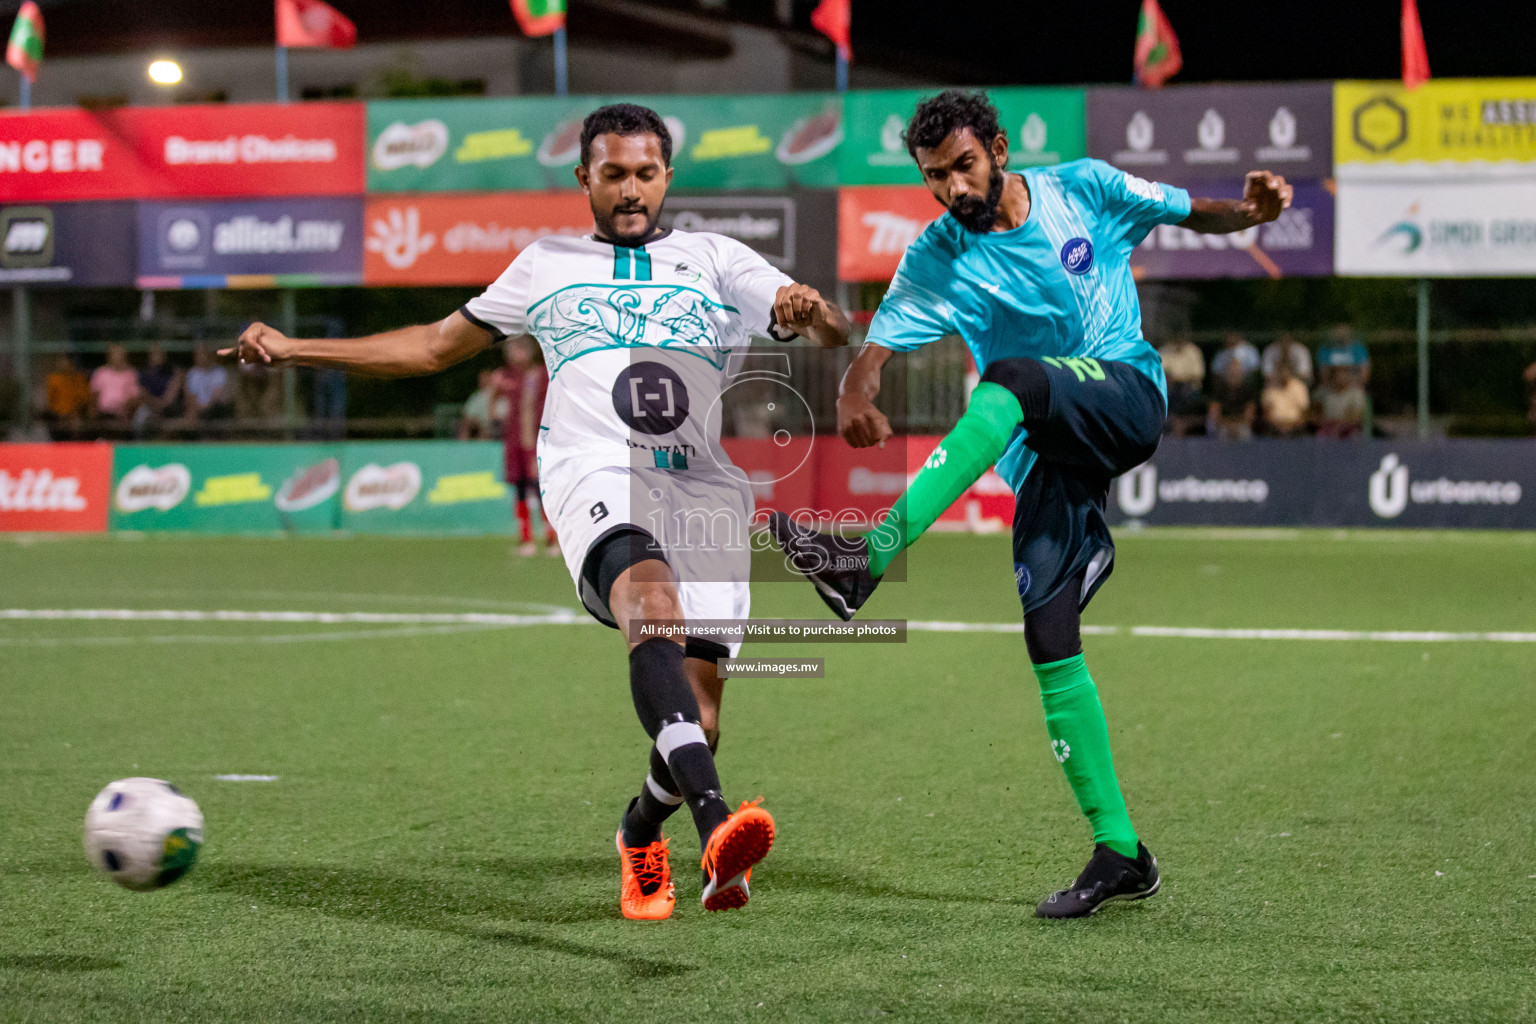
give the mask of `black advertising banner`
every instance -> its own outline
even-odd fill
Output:
[[[1451,528],[1470,529],[1536,529],[1536,440],[1358,441],[1299,440],[1234,443],[1205,439],[1165,439],[1153,459],[1115,481],[1109,495],[1109,518],[1118,524],[1134,519],[1148,525],[1175,525]]]
[[[135,204],[128,202],[80,202],[68,203],[9,205],[0,208],[0,283],[46,286],[105,287],[133,286],[135,279],[136,225]]]
[[[808,284],[830,295],[836,281],[837,239],[837,191],[830,189],[798,189],[781,192],[720,194],[669,193],[659,221],[662,227],[688,231],[708,231],[737,239],[765,257],[772,264],[798,281]]]
[[[1088,154],[1146,178],[1182,185],[1190,182],[1240,180],[1248,170],[1265,169],[1295,180],[1320,180],[1332,177],[1333,137],[1333,83],[1174,86],[1154,91],[1115,86],[1087,90]]]

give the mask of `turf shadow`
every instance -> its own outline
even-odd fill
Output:
[[[329,916],[446,933],[488,943],[508,945],[615,963],[635,978],[660,978],[692,972],[695,966],[636,956],[628,952],[581,944],[493,923],[507,919],[534,924],[554,924],[618,918],[611,900],[508,898],[505,876],[499,872],[451,872],[444,876],[402,876],[321,866],[209,864],[199,877],[202,886],[212,891],[238,893],[244,898],[322,913]],[[572,858],[549,865],[553,877],[585,877],[595,870],[586,858]],[[540,875],[535,866],[521,865],[517,874]],[[604,859],[604,876],[612,871]]]
[[[86,972],[115,969],[122,966],[121,961],[86,955],[46,953],[42,954],[18,954],[0,955],[0,969],[11,969],[50,973]]]

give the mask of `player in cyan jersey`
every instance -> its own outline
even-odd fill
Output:
[[[948,210],[909,247],[870,327],[867,343],[843,379],[838,408],[839,431],[855,448],[881,444],[892,435],[889,423],[873,404],[886,360],[954,333],[964,338],[982,375],[965,415],[934,452],[884,522],[856,539],[814,532],[777,513],[770,518],[774,535],[836,613],[848,620],[869,597],[895,555],[909,545],[992,464],[1016,493],[1013,547],[1014,575],[1023,605],[1026,646],[1040,686],[1051,747],[1094,831],[1095,851],[1079,878],[1038,905],[1040,917],[1084,917],[1111,900],[1146,898],[1160,886],[1157,863],[1134,831],[1115,777],[1103,709],[1082,655],[1079,614],[1113,568],[1114,548],[1103,513],[1109,481],[1153,455],[1166,414],[1166,383],[1159,356],[1143,338],[1129,252],[1158,224],[1179,224],[1203,233],[1227,233],[1275,220],[1291,201],[1291,186],[1268,172],[1249,173],[1243,200],[1193,199],[1182,189],[1146,181],[1092,159],[1007,174],[1008,140],[986,95],[951,89],[918,105],[905,139],[930,191]]]
[[[739,648],[739,641],[640,633],[642,623],[740,619],[749,609],[751,491],[719,446],[720,402],[728,380],[730,355],[759,333],[785,340],[797,333],[827,347],[846,343],[848,326],[842,313],[808,286],[795,283],[746,246],[725,236],[658,229],[658,220],[671,176],[671,138],[661,118],[647,108],[621,104],[598,109],[585,120],[577,179],[590,198],[596,229],[589,237],[546,237],[522,252],[491,287],[444,320],[357,340],[293,340],[259,323],[244,332],[237,347],[240,359],[327,366],[384,376],[428,375],[471,357],[502,337],[530,334],[539,342],[551,377],[536,451],[543,509],[557,533],[579,595],[590,614],[626,635],[633,704],[653,743],[645,784],[622,818],[615,840],[621,855],[621,909],[627,918],[658,919],[670,916],[675,902],[662,821],[685,801],[692,812],[703,849],[703,903],[709,911],[744,906],[751,867],[769,852],[775,830],[768,812],[750,803],[732,813],[723,798],[713,756],[721,691],[716,661]]]

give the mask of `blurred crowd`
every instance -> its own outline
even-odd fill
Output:
[[[274,420],[282,415],[283,398],[280,374],[264,366],[245,366],[235,369],[218,360],[211,346],[200,343],[193,350],[190,367],[177,364],[159,344],[149,346],[139,367],[134,365],[124,344],[109,345],[104,363],[87,373],[70,354],[56,356],[44,381],[40,413],[51,437],[61,440],[223,437],[234,420]]]
[[[1283,334],[1261,351],[1238,333],[1229,333],[1207,366],[1206,354],[1185,335],[1173,337],[1159,348],[1168,382],[1169,413],[1167,431],[1176,436],[1205,435],[1243,442],[1256,436],[1293,437],[1308,434],[1336,438],[1361,436],[1371,431],[1371,404],[1367,390],[1371,368],[1369,352],[1348,324],[1333,327],[1315,353],[1291,334]]]

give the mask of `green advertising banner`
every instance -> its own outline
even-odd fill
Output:
[[[350,443],[342,446],[341,528],[361,533],[504,534],[512,532],[512,506],[510,489],[504,482],[502,448],[497,442],[422,442]]]
[[[114,448],[112,497],[108,527],[113,530],[157,531],[176,530],[216,533],[332,531],[338,525],[340,474],[339,445],[213,445],[118,446]]]
[[[792,186],[829,187],[837,186],[837,149],[843,138],[841,101],[832,93],[798,93],[785,95],[608,97],[417,100],[391,100],[368,103],[368,190],[380,192],[459,191],[500,191],[574,189],[582,120],[593,108],[622,99],[653,107],[663,116],[674,139],[675,189],[779,189]]]
[[[936,90],[892,90],[848,93],[845,100],[846,137],[838,153],[840,185],[921,184],[921,179],[901,137],[919,101]],[[1015,169],[1032,166],[1052,165],[1086,157],[1085,89],[1077,88],[999,88],[988,90],[1009,140],[1009,166]]]

